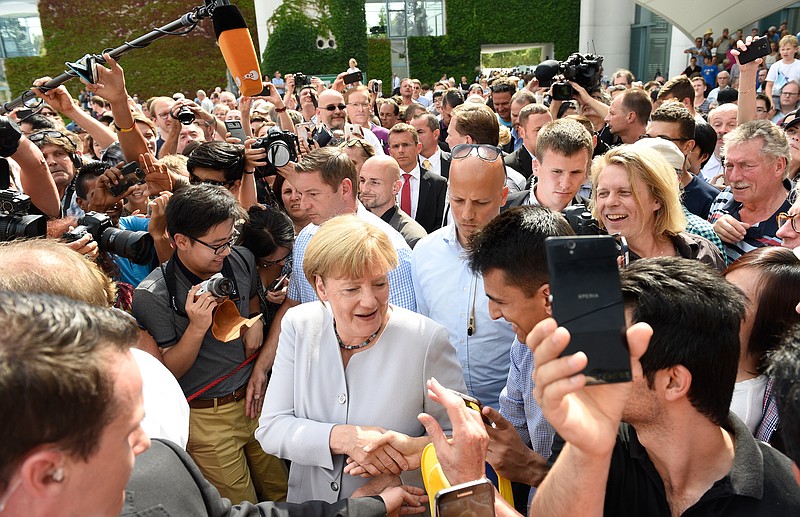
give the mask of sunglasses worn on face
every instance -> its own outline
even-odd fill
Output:
[[[484,144],[459,144],[454,147],[451,152],[452,159],[464,159],[473,154],[475,154],[481,159],[488,162],[494,162],[501,156],[501,149],[495,146]]]
[[[326,110],[332,112],[336,110],[337,108],[341,111],[343,111],[347,108],[345,104],[339,104],[337,105],[328,105],[323,108]]]

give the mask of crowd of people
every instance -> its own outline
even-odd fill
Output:
[[[783,28],[767,31],[773,54],[742,65],[737,58],[758,35],[705,34],[688,53],[691,62],[684,74],[643,83],[622,69],[598,86],[570,81],[573,99],[561,99],[532,75],[446,78],[431,86],[413,78],[398,79],[386,99],[377,80],[344,84],[356,60],[328,86],[315,77],[274,72],[261,97],[236,96],[220,89],[141,100],[127,92],[124,70],[109,56],[77,100],[63,87],[43,89],[47,76],[33,81],[39,104],[16,110],[0,122],[0,153],[7,165],[5,197],[31,207],[6,211],[0,253],[0,396],[6,417],[0,428],[6,451],[0,460],[0,515],[141,515],[158,508],[171,515],[397,515],[430,511],[420,468],[425,447],[433,443],[444,474],[452,485],[491,476],[511,480],[514,496],[496,496],[495,513],[548,515],[789,515],[800,510],[800,200],[796,195],[800,150],[798,39]],[[612,234],[623,244],[619,262],[633,382],[587,386],[585,352],[563,355],[571,336],[553,318],[546,238]],[[30,216],[47,218],[45,239],[21,239]],[[462,397],[482,403],[480,413],[466,406]]]

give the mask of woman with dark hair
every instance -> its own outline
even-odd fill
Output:
[[[768,353],[777,348],[784,333],[792,326],[800,321],[800,316],[795,310],[794,300],[800,299],[800,261],[791,250],[779,247],[763,247],[754,250],[742,256],[729,266],[724,273],[726,279],[741,289],[748,298],[745,317],[740,328],[740,345],[741,349],[738,373],[730,410],[738,415],[758,439],[769,442],[778,424],[777,409],[772,391],[772,383],[765,373],[765,358]]]
[[[273,189],[277,203],[291,219],[294,229],[295,235],[299,234],[300,232],[310,221],[307,211],[301,207],[301,197],[299,191],[279,173],[275,178]]]
[[[241,245],[253,252],[258,270],[258,279],[257,288],[260,301],[260,309],[264,317],[264,329],[268,329],[278,308],[285,298],[292,268],[292,253],[295,235],[292,222],[288,216],[279,210],[272,208],[265,208],[259,205],[255,205],[248,210],[249,220],[242,226],[241,237]]]

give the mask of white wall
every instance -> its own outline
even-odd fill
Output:
[[[672,28],[670,54],[670,58],[668,66],[668,72],[667,79],[681,74],[688,65],[690,55],[684,53],[684,50],[694,46],[694,41],[686,36],[686,35],[674,26]],[[703,66],[701,61],[698,65]]]
[[[257,33],[259,60],[263,54],[268,39],[267,22],[277,8],[283,3],[282,0],[258,0],[254,2],[256,15],[256,28],[250,28],[251,33]],[[267,69],[263,71],[267,74]]]
[[[604,77],[609,78],[618,68],[629,68],[630,52],[631,25],[635,18],[635,5],[634,0],[583,0],[581,4],[579,38],[579,49],[581,53],[591,52],[604,57]]]

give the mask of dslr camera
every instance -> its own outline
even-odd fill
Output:
[[[585,205],[580,204],[568,206],[561,212],[572,228],[576,235],[600,235],[606,233],[600,227],[597,221],[592,216]]]
[[[153,240],[148,232],[124,230],[114,227],[109,216],[105,214],[96,212],[88,212],[79,221],[79,226],[63,235],[63,239],[67,242],[73,242],[78,240],[89,232],[102,251],[113,253],[121,257],[126,258],[137,264],[147,265],[152,260],[154,245]]]
[[[170,113],[173,118],[178,120],[182,125],[189,125],[194,122],[196,117],[192,111],[189,107],[184,105],[180,107],[177,111],[173,109]]]
[[[31,205],[29,196],[10,190],[0,190],[0,241],[8,241],[17,238],[45,237],[46,233],[46,218],[41,215],[27,215]]]
[[[269,129],[266,137],[258,138],[251,146],[252,149],[262,149],[266,150],[266,155],[267,165],[263,167],[259,167],[259,177],[269,176],[277,174],[277,167],[282,167],[293,161],[298,161],[297,148],[299,144],[297,136],[293,132],[280,130],[276,126]]]
[[[210,293],[217,298],[227,297],[233,295],[235,291],[234,283],[231,279],[224,277],[221,273],[217,273],[200,284],[200,288],[196,293],[196,297],[206,292]]]
[[[575,90],[567,81],[573,81],[591,93],[600,87],[603,69],[603,57],[592,54],[573,53],[563,62],[552,60],[546,61],[537,66],[534,74],[541,85],[545,87],[552,85],[552,100],[571,100]],[[553,82],[557,76],[563,79]]]
[[[293,75],[295,83],[295,89],[299,90],[300,88],[311,85],[311,78],[302,73],[298,72]]]

